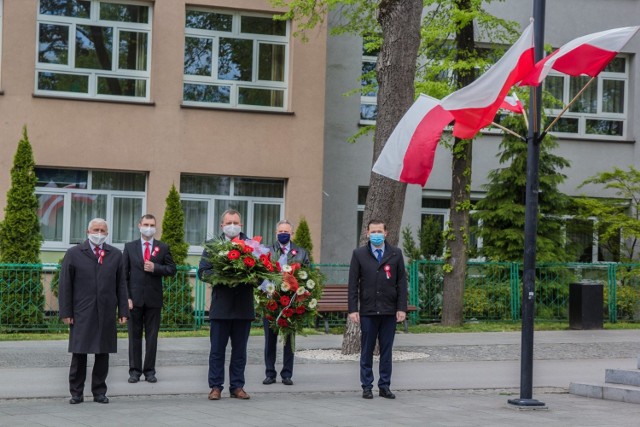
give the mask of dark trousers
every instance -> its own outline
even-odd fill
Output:
[[[231,341],[231,354],[229,366],[229,382],[230,390],[232,391],[238,388],[243,388],[245,383],[245,368],[247,360],[247,344],[250,332],[251,324],[251,320],[226,319],[224,320],[210,320],[210,340],[211,346],[209,360],[209,367],[208,378],[209,388],[214,388],[223,389],[226,345]]]
[[[396,325],[396,315],[380,315],[378,316],[360,316],[361,333],[360,381],[363,389],[371,389],[374,379],[373,371],[372,367],[373,363],[373,353],[378,339],[380,346],[380,356],[378,388],[390,387],[390,382],[392,370],[392,349],[395,335]]]
[[[266,377],[272,378],[276,379],[277,373],[275,367],[278,335],[279,334],[269,327],[269,322],[267,319],[263,319],[263,323],[265,334],[265,340],[264,357],[266,369],[265,368]],[[287,339],[283,349],[283,367],[280,373],[281,378],[292,378],[294,359],[294,354],[291,343],[291,339]]]
[[[129,353],[129,374],[139,377],[144,373],[144,376],[155,375],[156,371],[155,368],[157,349],[157,341],[161,318],[161,307],[134,307],[130,312],[130,317],[128,321]],[[144,366],[142,360],[142,341],[143,329],[145,340],[145,349]]]
[[[84,392],[84,386],[86,378],[87,362],[87,353],[72,353],[71,366],[70,364],[69,378],[70,392],[72,396],[83,396]],[[95,354],[95,359],[92,371],[92,376],[91,389],[94,396],[107,394],[106,380],[109,368],[109,353],[102,353],[100,354]]]

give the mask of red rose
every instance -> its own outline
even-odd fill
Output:
[[[229,250],[228,256],[227,254],[228,259],[233,260],[240,258],[241,254],[238,250],[231,250],[230,252]]]
[[[249,253],[253,252],[253,248],[250,246],[245,246],[243,249],[244,253]]]
[[[269,300],[266,305],[266,308],[271,311],[275,311],[276,310],[278,306],[276,301],[272,300]]]
[[[290,303],[290,298],[288,296],[284,295],[280,298],[280,304],[283,306],[288,306]]]
[[[255,264],[255,260],[253,257],[249,256],[245,256],[243,259],[243,263],[248,267],[250,268],[254,266]]]
[[[294,310],[290,308],[285,308],[282,312],[282,316],[287,318],[291,317],[294,313]]]
[[[306,311],[305,307],[303,306],[297,306],[295,312],[297,313],[295,314],[301,315],[305,313]]]
[[[270,261],[270,259],[268,255],[264,254],[261,254],[259,258],[262,263],[265,264],[269,263]]]
[[[288,323],[286,319],[282,317],[280,317],[277,322],[279,327],[287,327],[288,325]]]
[[[271,272],[272,272],[274,268],[273,269],[273,265],[269,262],[264,264],[265,268]]]
[[[269,321],[273,321],[274,319],[272,315],[267,314],[266,316],[265,314],[265,318]]]
[[[276,268],[279,273],[281,271],[281,267],[279,262],[276,262]]]
[[[294,264],[290,264],[290,265],[292,269],[291,273],[294,274],[296,270],[300,269],[301,268],[301,264],[299,263],[292,263]]]

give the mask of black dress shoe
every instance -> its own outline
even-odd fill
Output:
[[[130,375],[128,379],[128,383],[135,383],[139,382],[139,377],[135,375]]]
[[[289,378],[283,378],[282,381],[283,384],[288,385],[293,385],[293,381]]]
[[[105,395],[101,394],[103,395],[98,395],[94,396],[93,401],[99,403],[103,404],[107,404],[109,403],[109,399]]]
[[[362,395],[363,398],[366,399],[373,399],[373,394],[371,389],[364,389]]]
[[[267,377],[263,380],[263,384],[268,385],[272,384],[276,382],[276,379],[271,377]]]
[[[70,400],[69,401],[70,404],[78,404],[83,402],[84,400],[83,396],[72,396]]]
[[[380,388],[379,391],[379,395],[382,397],[389,399],[395,399],[395,394],[391,392],[392,391],[388,388]]]
[[[147,382],[151,383],[155,383],[157,382],[157,378],[152,374],[148,375],[145,375],[145,378]]]

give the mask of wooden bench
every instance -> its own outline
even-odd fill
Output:
[[[344,284],[325,284],[320,300],[318,302],[318,313],[348,313],[348,286]],[[324,319],[325,333],[329,333],[329,320],[325,315]],[[417,311],[417,307],[409,304],[407,308],[407,313]],[[408,317],[404,322],[404,328],[405,332],[408,332]]]

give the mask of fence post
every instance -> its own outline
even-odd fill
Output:
[[[511,304],[511,312],[512,320],[516,321],[520,319],[520,308],[521,300],[519,280],[519,264],[515,262],[510,262],[510,273],[509,280],[510,282],[511,296],[510,300]]]
[[[617,289],[617,266],[614,264],[609,264],[608,269],[608,297],[609,319],[610,322],[615,323],[617,322],[617,297],[616,293]]]
[[[418,264],[420,261],[413,260],[409,265],[409,304],[414,306],[419,307],[419,283]],[[417,324],[419,313],[418,311],[409,313],[409,317],[412,324]]]

